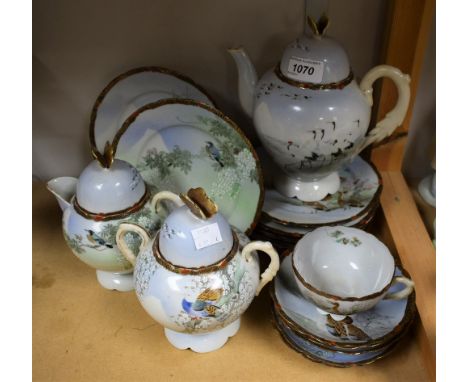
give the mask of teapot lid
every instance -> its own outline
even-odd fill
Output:
[[[127,162],[119,159],[114,159],[111,165],[107,168],[103,167],[97,160],[92,161],[82,172],[78,180],[76,192],[76,201],[80,209],[96,214],[104,214],[118,212],[125,210],[139,203],[147,194],[146,186],[137,169]]]
[[[324,15],[316,22],[309,17],[307,21],[312,33],[311,37],[304,35],[288,45],[283,54],[277,73],[282,79],[289,80],[304,84],[335,84],[345,80],[352,76],[348,57],[343,47],[333,39],[325,36],[323,36],[329,24],[328,18]]]
[[[159,253],[165,260],[176,267],[189,268],[203,268],[214,264],[222,260],[233,251],[238,251],[234,243],[235,239],[229,224],[222,214],[218,213],[218,209],[216,205],[208,196],[202,188],[190,189],[187,193],[180,196],[185,205],[174,210],[166,219],[159,232],[157,241]]]

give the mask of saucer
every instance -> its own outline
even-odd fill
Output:
[[[166,190],[176,193],[186,192],[190,188],[202,187],[215,202],[229,223],[244,232],[250,233],[259,218],[263,199],[263,182],[261,169],[257,155],[249,141],[235,123],[218,110],[205,104],[191,100],[165,99],[144,106],[133,113],[124,123],[116,136],[116,158],[122,159],[137,167],[143,178],[155,191]]]
[[[263,214],[270,220],[280,225],[307,228],[315,228],[325,225],[341,225],[358,221],[379,203],[379,198],[382,188],[382,182],[381,177],[374,165],[357,156],[352,162],[342,168],[339,172],[341,182],[339,191],[318,202],[303,202],[296,198],[287,198],[272,188],[266,190]]]
[[[391,342],[407,329],[415,316],[415,293],[411,294],[408,298],[400,300],[381,300],[375,307],[370,310],[348,316],[346,324],[342,325],[337,317],[321,313],[316,306],[301,294],[295,280],[292,267],[291,256],[286,256],[281,265],[278,273],[270,289],[276,312],[281,318],[294,332],[310,342],[332,350],[351,351],[359,349],[360,351],[380,348]],[[401,289],[401,285],[394,285],[388,290],[395,292]],[[398,266],[395,275],[408,274]]]
[[[263,228],[268,231],[275,234],[288,236],[292,238],[300,238],[307,233],[314,229],[319,227],[310,228],[306,228],[299,226],[290,225],[286,225],[280,224],[275,221],[270,219],[265,215],[263,215],[260,223]],[[376,203],[375,206],[363,215],[352,221],[343,224],[343,226],[353,227],[358,228],[363,228],[371,221],[374,216],[378,206]]]
[[[274,323],[276,327],[286,344],[296,351],[300,353],[305,357],[313,361],[336,367],[348,367],[373,363],[387,355],[393,350],[397,343],[397,340],[380,348],[364,351],[359,351],[351,353],[327,349],[319,345],[313,343],[296,334],[281,318],[273,308]]]
[[[419,193],[425,202],[434,207],[436,207],[436,198],[433,194],[431,190],[434,174],[432,175],[426,176],[425,178],[421,180],[418,186],[418,189]]]
[[[263,214],[255,230],[255,237],[259,240],[266,240],[270,241],[281,251],[294,247],[298,240],[302,238],[307,233],[315,229],[316,228],[305,228],[293,226],[281,225],[269,219]],[[363,229],[365,229],[372,220],[377,212],[378,204],[368,212],[368,213],[355,221],[343,224],[347,226]]]
[[[152,66],[132,69],[114,78],[100,93],[93,107],[90,124],[90,136],[92,149],[103,153],[106,141],[112,142],[115,134],[129,115],[145,104],[168,98],[184,98],[196,100],[213,106],[214,102],[205,90],[188,77],[170,69]]]

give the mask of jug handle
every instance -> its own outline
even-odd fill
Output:
[[[392,110],[386,114],[384,118],[376,124],[375,128],[368,133],[360,147],[358,152],[362,151],[363,149],[372,144],[378,142],[391,135],[396,128],[402,124],[409,106],[410,94],[410,76],[402,73],[399,69],[388,65],[380,65],[371,69],[363,78],[360,84],[360,88],[364,95],[369,105],[373,106],[373,100],[372,96],[373,90],[372,86],[375,81],[382,77],[388,77],[395,83],[398,93],[398,98],[396,104]]]
[[[271,260],[268,268],[264,271],[260,277],[260,282],[256,290],[256,296],[258,296],[260,292],[267,283],[271,281],[278,271],[280,263],[279,256],[277,252],[274,248],[270,242],[255,241],[247,244],[242,250],[241,256],[248,262],[251,261],[251,255],[254,250],[259,250],[268,254]]]
[[[162,212],[160,208],[160,201],[165,200],[169,200],[173,202],[177,207],[180,207],[184,205],[184,204],[180,197],[176,194],[172,192],[168,191],[161,191],[153,196],[151,203],[152,208],[155,210],[158,215],[162,215]]]
[[[149,234],[143,228],[136,224],[130,223],[121,223],[117,231],[116,236],[116,240],[117,246],[119,250],[130,263],[135,267],[136,257],[130,249],[125,241],[124,237],[127,233],[132,232],[138,235],[141,239],[141,243],[139,249],[139,254],[147,246],[150,241]]]

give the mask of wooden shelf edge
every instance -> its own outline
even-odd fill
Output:
[[[436,338],[436,260],[435,249],[416,206],[411,192],[401,172],[397,171],[382,171],[383,187],[381,198],[382,208],[397,251],[403,266],[407,269],[415,283],[416,295],[416,302],[422,327],[418,331],[418,341],[421,347],[422,355],[430,376],[435,376],[436,364],[435,360]]]

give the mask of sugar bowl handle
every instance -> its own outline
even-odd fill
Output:
[[[165,200],[169,200],[173,202],[177,207],[183,206],[184,204],[180,197],[176,194],[172,192],[168,191],[161,191],[153,196],[151,203],[152,208],[155,210],[158,215],[162,215],[162,212],[160,208],[160,201]]]
[[[150,240],[149,234],[141,227],[135,224],[131,223],[120,223],[116,236],[116,242],[119,250],[130,263],[134,266],[136,261],[136,257],[130,249],[125,241],[124,237],[127,233],[132,232],[138,235],[141,239],[141,243],[139,249],[139,253],[146,247]]]
[[[251,252],[258,250],[264,252],[269,255],[271,260],[268,268],[264,271],[260,277],[260,282],[257,288],[256,293],[257,296],[265,285],[273,279],[279,269],[280,262],[278,254],[270,242],[255,241],[247,244],[242,250],[241,256],[248,262],[251,261]]]
[[[407,297],[413,292],[414,288],[414,282],[410,279],[406,277],[401,276],[397,276],[393,278],[392,285],[399,283],[405,284],[405,288],[403,290],[393,293],[387,293],[384,298],[385,299],[399,300]]]
[[[376,125],[368,134],[359,149],[359,152],[371,144],[378,142],[391,135],[396,128],[402,124],[409,106],[410,94],[410,76],[402,73],[399,69],[388,65],[380,65],[373,68],[365,75],[360,84],[360,88],[370,106],[372,106],[373,102],[372,94],[373,92],[372,86],[375,81],[382,77],[388,77],[395,83],[398,93],[398,98],[395,107],[380,121]]]

